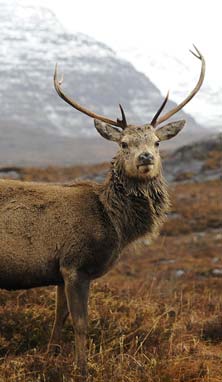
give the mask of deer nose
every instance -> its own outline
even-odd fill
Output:
[[[143,152],[145,153],[140,154],[138,160],[139,158],[139,162],[142,164],[146,165],[153,164],[154,162],[154,156],[148,152]]]

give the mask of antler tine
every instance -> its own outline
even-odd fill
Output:
[[[156,126],[170,118],[172,116],[179,111],[196,95],[200,88],[203,82],[205,75],[205,71],[206,67],[205,60],[203,56],[200,52],[195,45],[193,45],[196,51],[196,52],[191,51],[191,52],[196,58],[200,59],[202,63],[200,77],[199,75],[199,79],[195,87],[187,97],[178,105],[170,111],[158,119],[156,121]]]
[[[57,62],[55,66],[54,79],[54,84],[56,80],[57,82],[59,85],[59,86],[63,83],[64,79],[64,75],[62,73],[62,78],[59,80],[57,80],[58,65]]]
[[[193,46],[197,53],[193,52],[191,49],[189,50],[196,58],[201,59],[202,55],[196,46],[193,44]]]
[[[158,118],[165,106],[168,100],[169,96],[169,91],[168,91],[166,96],[163,102],[158,110],[154,116],[150,124],[154,127],[156,126],[156,123]]]
[[[65,95],[60,86],[63,82],[63,78],[59,82],[58,77],[58,67],[56,63],[54,74],[54,85],[55,89],[60,97],[66,102],[76,109],[85,114],[93,118],[112,125],[123,129],[127,126],[125,125],[126,121],[125,116],[121,109],[122,116],[123,120],[122,121],[117,119],[117,121],[116,121],[109,119],[104,116],[97,114],[82,106],[68,96]]]
[[[117,120],[117,122],[121,125],[122,129],[125,129],[127,127],[127,123],[124,111],[120,103],[119,106],[120,108],[122,119],[121,121],[118,117]]]

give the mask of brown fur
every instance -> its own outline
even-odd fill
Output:
[[[58,81],[56,65],[54,76],[54,86],[59,96],[71,106],[93,118],[97,130],[104,138],[117,142],[120,147],[106,181],[102,186],[90,183],[68,188],[57,187],[57,189],[46,186],[45,192],[41,191],[40,199],[46,197],[46,203],[43,208],[46,216],[45,220],[35,213],[29,213],[24,222],[31,225],[31,231],[36,225],[36,230],[29,237],[21,246],[20,259],[22,263],[22,246],[26,252],[25,262],[31,263],[27,278],[29,287],[34,286],[31,281],[34,273],[43,272],[41,277],[34,275],[36,286],[41,279],[43,283],[58,283],[56,313],[50,344],[59,344],[61,329],[68,312],[70,312],[75,330],[76,353],[77,361],[82,374],[86,374],[86,358],[85,354],[87,315],[87,302],[90,281],[106,272],[115,262],[124,246],[146,234],[151,238],[156,235],[169,207],[168,196],[161,172],[161,162],[158,148],[159,142],[171,138],[180,132],[185,124],[184,120],[172,122],[155,130],[159,124],[167,120],[178,111],[197,93],[204,79],[205,67],[205,60],[196,48],[195,56],[202,61],[201,75],[195,88],[184,101],[163,116],[159,117],[168,99],[168,94],[152,120],[151,124],[147,124],[140,126],[128,125],[122,106],[120,105],[122,119],[114,121],[90,111],[65,95],[61,88],[62,80]],[[19,276],[24,272],[24,268],[17,264],[15,253],[13,253],[11,265],[11,276],[14,268],[23,270]],[[33,246],[37,239],[38,244],[31,254],[27,249],[26,245]],[[38,264],[38,245],[43,246],[43,253]],[[32,210],[35,197],[29,203],[24,205]],[[21,240],[28,235],[23,230]],[[19,224],[16,220],[16,233]],[[44,272],[45,268],[49,268],[49,272]],[[51,203],[55,203],[52,207],[48,207]],[[35,225],[35,217],[39,221]],[[35,235],[39,225],[39,233]],[[46,238],[46,233],[49,228],[49,233]],[[21,280],[17,285],[22,286]],[[36,270],[36,260],[38,265]]]
[[[81,370],[82,374],[86,374],[86,361],[85,350],[87,323],[87,303],[90,282],[108,271],[118,258],[122,250],[126,245],[144,235],[155,236],[164,219],[169,206],[167,190],[161,172],[161,163],[158,150],[153,148],[157,139],[153,131],[144,139],[141,129],[135,129],[135,135],[130,130],[131,150],[136,145],[136,150],[133,154],[128,150],[120,149],[112,163],[110,171],[104,183],[100,185],[92,182],[84,182],[71,185],[51,185],[5,180],[0,180],[0,240],[1,244],[0,257],[1,264],[0,273],[0,287],[7,289],[20,289],[51,285],[57,285],[57,294],[56,315],[50,343],[49,350],[56,350],[60,343],[61,329],[69,312],[72,317],[76,340],[76,360]],[[156,164],[145,166],[145,172],[141,175],[137,165],[137,157],[146,147],[154,151]],[[127,161],[131,162],[130,166],[126,166]],[[126,139],[127,131],[122,138]],[[128,172],[132,169],[132,177]],[[141,151],[139,145],[141,139]]]
[[[151,235],[155,234],[165,215],[168,205],[168,199],[165,185],[161,175],[156,179],[145,182],[128,181],[118,168],[118,163],[114,162],[112,169],[103,185],[87,182],[68,186],[40,184],[7,180],[0,180],[0,231],[1,253],[0,287],[7,289],[21,289],[41,286],[62,284],[64,281],[60,271],[60,266],[66,266],[86,272],[92,279],[101,275],[109,268],[109,264],[124,246],[141,236],[148,233]]]

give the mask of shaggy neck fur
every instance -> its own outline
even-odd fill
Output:
[[[169,200],[166,186],[160,170],[160,172],[157,177],[143,181],[136,179],[132,179],[126,176],[124,169],[120,159],[114,158],[111,169],[103,186],[101,197],[101,199],[115,228],[118,235],[121,248],[143,235],[148,234],[152,238],[158,234],[159,229],[165,218],[166,213],[169,209]]]

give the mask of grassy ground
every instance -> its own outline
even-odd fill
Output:
[[[178,184],[171,187],[172,212],[158,239],[152,245],[145,238],[126,250],[117,266],[108,274],[94,283],[91,292],[89,311],[89,323],[88,352],[90,375],[89,381],[100,382],[217,382],[222,381],[222,204],[221,200],[222,184],[220,180],[203,183]],[[73,367],[73,334],[70,320],[65,326],[63,334],[64,342],[62,354],[57,357],[47,356],[45,353],[53,322],[55,291],[52,287],[16,292],[0,291],[0,382],[72,382],[76,380],[76,373]],[[45,180],[69,180],[70,175],[61,170],[60,174],[48,175]],[[36,173],[25,177],[36,180],[47,175]]]

